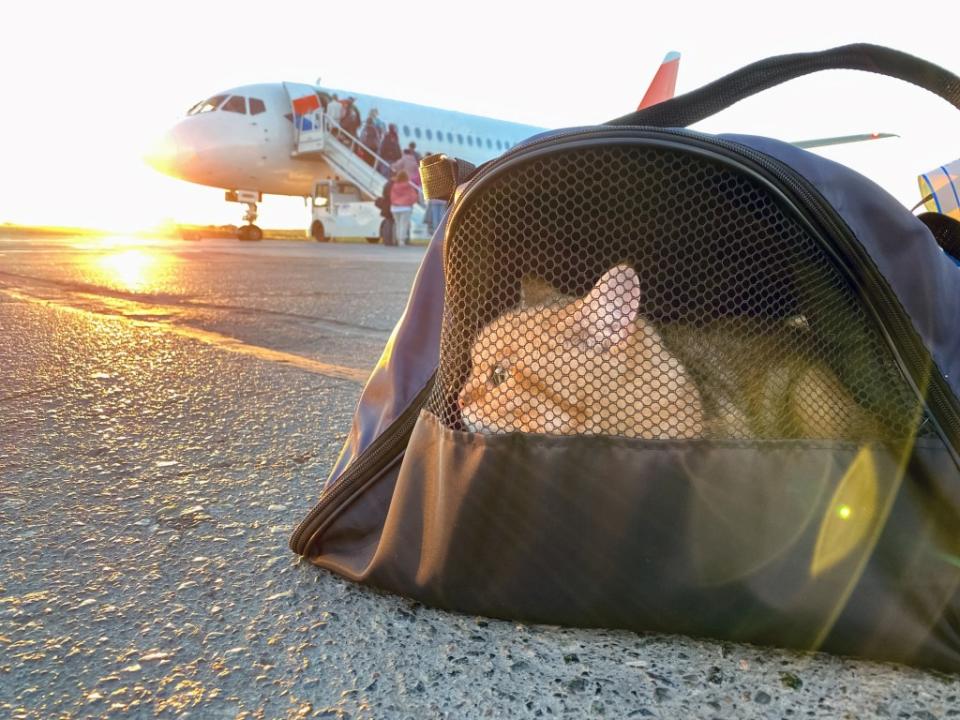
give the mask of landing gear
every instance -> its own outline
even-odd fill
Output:
[[[262,230],[258,226],[254,224],[258,215],[256,202],[246,202],[247,210],[243,219],[249,224],[238,227],[238,239],[244,241],[261,241],[263,236]]]
[[[323,224],[319,220],[314,220],[311,225],[310,234],[313,239],[318,242],[328,242],[329,238],[326,237]]]
[[[262,230],[257,226],[252,224],[240,226],[237,231],[238,239],[242,241],[261,241],[263,236]]]

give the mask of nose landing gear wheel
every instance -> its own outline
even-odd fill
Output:
[[[238,228],[238,239],[244,241],[261,241],[263,236],[262,230],[258,226],[251,224],[245,225]]]

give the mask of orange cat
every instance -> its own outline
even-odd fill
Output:
[[[579,434],[602,434],[653,439],[699,437],[703,431],[703,416],[698,391],[679,360],[668,352],[657,330],[638,313],[641,297],[636,271],[621,264],[609,270],[586,296],[572,300],[540,282],[525,282],[521,307],[498,318],[480,331],[471,354],[473,369],[458,399],[465,428],[476,432],[499,433],[515,431],[564,435]]]
[[[472,371],[458,398],[464,427],[473,432],[500,433],[516,431],[559,435],[600,434],[642,438],[772,438],[857,439],[876,437],[879,428],[872,417],[859,405],[830,368],[812,355],[810,331],[798,321],[777,326],[746,318],[719,320],[704,325],[669,323],[657,328],[639,314],[641,295],[637,273],[627,265],[619,265],[609,270],[583,298],[569,298],[540,280],[524,280],[520,307],[499,317],[480,331],[471,352]]]

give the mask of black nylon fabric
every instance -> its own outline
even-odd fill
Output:
[[[956,260],[960,260],[960,222],[946,215],[932,212],[926,212],[919,215],[918,219],[926,225],[933,235],[938,245]]]
[[[661,631],[798,648],[815,648],[960,672],[960,568],[951,560],[960,557],[960,487],[950,455],[936,437],[902,438],[902,444],[796,441],[642,440],[602,435],[554,437],[524,433],[486,435],[453,429],[429,412],[423,412],[401,461],[384,469],[355,500],[341,508],[306,551],[311,561],[347,577],[448,609],[537,622]],[[499,232],[447,237],[446,262],[456,257],[456,244],[487,257],[479,238],[505,239]],[[445,281],[447,302],[470,286],[469,261]],[[769,217],[782,235],[788,221],[751,194],[750,218]],[[849,210],[864,188],[849,182],[841,204]],[[871,213],[869,232],[858,226],[859,234],[877,234],[885,220]],[[801,236],[791,237],[784,247],[802,248]],[[822,182],[829,185],[832,167],[822,167]],[[592,280],[568,292],[582,295]],[[722,257],[726,239],[714,238]],[[558,263],[565,254],[546,255]],[[569,255],[583,258],[584,248]]]
[[[451,430],[425,411],[414,430],[402,467],[387,472],[363,502],[378,504],[379,513],[353,505],[327,534],[312,561],[346,576],[441,607],[498,617],[559,624],[651,630],[807,649],[812,648],[960,671],[960,569],[942,558],[960,554],[957,526],[960,495],[942,480],[952,475],[952,460],[937,440],[920,440],[904,464],[884,449],[833,443],[788,442],[767,444],[624,440],[602,437],[485,436]],[[843,506],[851,509],[846,519],[836,514]]]

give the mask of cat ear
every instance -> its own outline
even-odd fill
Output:
[[[632,331],[632,324],[639,310],[641,297],[638,275],[634,269],[626,265],[618,265],[606,272],[588,294],[578,302],[580,306],[579,320],[588,340],[592,344],[608,348],[623,342],[629,337]]]
[[[521,287],[520,308],[524,309],[539,305],[546,305],[556,301],[561,296],[558,290],[540,277],[530,275],[523,278],[521,282]]]

